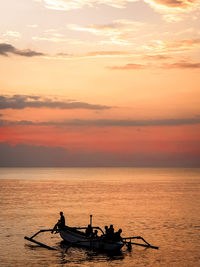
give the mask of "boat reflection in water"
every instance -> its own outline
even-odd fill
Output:
[[[72,264],[76,264],[82,266],[88,266],[88,262],[98,264],[100,264],[100,266],[109,266],[106,264],[110,264],[112,262],[119,262],[123,261],[126,256],[131,256],[131,252],[127,250],[109,251],[111,252],[105,251],[101,251],[93,249],[88,248],[74,247],[69,246],[65,241],[61,241],[58,246],[62,249],[61,256],[61,264],[69,264],[69,266],[75,266]],[[59,256],[57,255],[60,259],[60,254]]]

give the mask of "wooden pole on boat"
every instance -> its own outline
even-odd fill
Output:
[[[90,224],[92,227],[92,216],[94,215],[90,215]]]
[[[41,230],[40,230],[34,234],[34,235],[30,237],[24,236],[24,240],[25,239],[29,241],[37,244],[41,246],[42,247],[53,250],[57,250],[56,248],[49,246],[34,239],[33,238],[39,234],[45,232],[51,231],[51,233],[53,229],[43,229]]]
[[[158,249],[158,248],[157,246],[153,246],[148,243],[143,237],[139,236],[134,236],[136,237],[128,237],[122,238],[122,239],[125,244],[130,244],[131,246],[131,244],[145,247],[149,248]],[[135,243],[136,242],[131,242],[132,239],[139,239],[143,240],[145,244]],[[126,241],[129,239],[131,241]]]
[[[133,245],[142,246],[147,248],[158,249],[159,249],[159,247],[145,244],[138,243],[134,242],[130,242],[126,241],[124,242],[123,240],[124,244],[130,245],[128,244]]]
[[[41,246],[42,247],[52,250],[58,250],[56,248],[52,247],[49,246],[45,244],[33,239],[26,236],[23,238],[29,241],[37,244]]]

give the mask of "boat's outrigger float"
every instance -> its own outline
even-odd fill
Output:
[[[140,236],[126,237],[121,237],[120,240],[113,240],[105,237],[105,234],[103,230],[99,227],[90,226],[95,230],[99,230],[102,234],[102,236],[98,237],[87,237],[85,233],[80,230],[85,230],[88,228],[86,227],[72,227],[66,226],[61,229],[57,229],[55,233],[59,233],[61,237],[68,245],[68,247],[73,246],[82,247],[92,249],[100,250],[109,252],[118,251],[125,245],[126,245],[128,249],[131,249],[132,245],[142,246],[148,248],[159,249],[157,248],[159,247],[150,245],[145,239]],[[33,236],[29,237],[25,236],[24,238],[29,241],[35,243],[40,246],[48,249],[55,250],[56,250],[56,248],[49,246],[34,239],[38,234],[45,232],[52,232],[55,230],[53,229],[43,229],[34,234]],[[135,239],[144,241],[142,242],[144,243],[131,242],[135,240]],[[90,223],[92,226],[92,215],[90,215]]]

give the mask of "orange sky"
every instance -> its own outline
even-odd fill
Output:
[[[200,5],[198,0],[191,1],[121,0],[22,0],[18,1],[8,0],[1,4],[0,15],[1,19],[0,36],[0,149],[6,155],[0,166],[23,165],[24,157],[20,163],[15,164],[17,157],[17,148],[22,150],[26,147],[26,154],[31,158],[31,151],[44,148],[51,152],[53,148],[63,149],[72,155],[69,163],[67,158],[62,160],[62,165],[81,165],[84,157],[88,158],[87,165],[98,165],[98,160],[105,166],[107,161],[114,166],[137,165],[167,166],[177,160],[177,166],[199,166],[200,160],[200,40]],[[95,163],[90,164],[91,154],[95,152]],[[12,155],[13,162],[9,161],[9,155]]]

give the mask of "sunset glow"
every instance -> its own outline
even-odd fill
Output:
[[[1,19],[0,34],[0,138],[1,166],[21,166],[38,165],[38,161],[45,166],[117,166],[199,166],[200,162],[200,32],[200,2],[196,0],[191,1],[143,0],[22,0],[18,1],[8,0],[1,3],[0,15]],[[47,154],[53,154],[54,160],[44,159]],[[31,161],[26,161],[27,156]],[[33,160],[33,164],[29,164]]]

